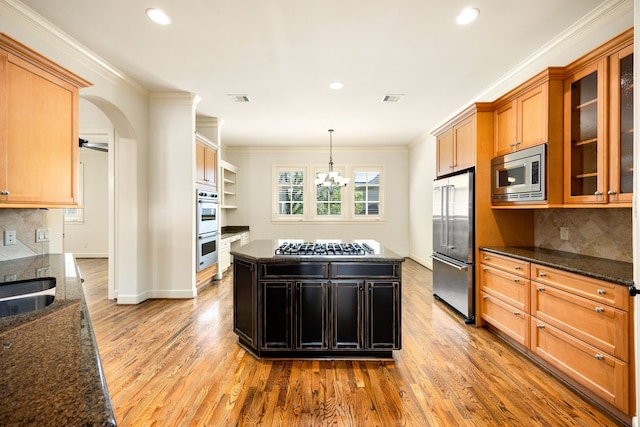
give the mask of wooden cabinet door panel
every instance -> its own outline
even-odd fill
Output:
[[[332,329],[332,347],[336,349],[360,349],[364,348],[364,281],[333,281],[331,291],[333,320]]]
[[[559,370],[570,376],[573,380],[586,387],[606,401],[628,414],[629,410],[629,365],[595,348],[590,346],[552,326],[540,321],[531,319],[531,348],[537,356],[549,363]]]
[[[474,118],[473,116],[464,120],[455,126],[454,127],[454,146],[453,167],[454,171],[466,169],[475,165],[475,139]]]
[[[496,268],[485,265],[481,265],[481,291],[499,298],[520,310],[525,312],[529,312],[529,308],[530,292],[529,287],[530,281],[517,275],[506,272]]]
[[[492,325],[521,345],[527,347],[529,346],[529,328],[530,316],[518,309],[502,301],[498,298],[482,291],[480,314],[483,320]]]
[[[260,345],[262,349],[292,349],[291,322],[292,315],[291,312],[291,282],[287,281],[269,281],[267,282],[260,282],[261,290],[261,317],[262,341]]]
[[[623,286],[608,282],[543,266],[536,264],[531,264],[531,278],[540,283],[552,286],[601,303],[616,307],[624,311],[629,311],[630,299],[627,288]]]
[[[7,115],[6,154],[6,174],[1,185],[9,194],[2,199],[8,202],[71,204],[76,203],[77,193],[78,149],[77,136],[77,88],[70,84],[12,55],[8,55],[8,61],[2,83],[6,88]]]
[[[376,281],[366,283],[368,296],[366,297],[367,311],[365,322],[367,326],[367,348],[372,349],[401,349],[401,315],[400,284],[394,281],[388,282]]]
[[[494,125],[495,129],[494,144],[494,156],[503,155],[515,150],[515,144],[517,140],[517,104],[515,100],[497,109],[494,113]]]
[[[314,349],[323,350],[329,348],[328,333],[328,283],[325,281],[299,281],[295,283],[296,289],[296,311],[295,315],[296,323],[296,348],[301,349]]]
[[[234,287],[233,292],[234,314],[234,330],[240,337],[248,342],[253,347],[257,346],[257,322],[256,315],[257,297],[256,293],[257,285],[256,265],[238,259],[233,263]]]
[[[628,340],[629,332],[628,313],[557,289],[532,282],[531,315],[562,330],[583,341],[626,362],[629,358],[629,347]]]
[[[453,129],[449,129],[437,137],[436,146],[437,144],[437,161],[436,170],[437,176],[444,175],[453,172],[454,146],[454,136]]]
[[[519,141],[518,149],[534,146],[548,141],[548,123],[549,119],[548,106],[548,83],[545,83],[524,94],[517,99],[518,112],[517,119],[517,144]]]
[[[522,277],[529,278],[530,272],[530,262],[519,260],[515,258],[496,254],[484,251],[480,251],[481,262],[484,264],[489,265]]]

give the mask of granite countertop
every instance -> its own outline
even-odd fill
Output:
[[[55,299],[50,305],[34,311],[0,318],[0,369],[3,379],[0,389],[0,425],[74,425],[115,426],[115,420],[88,311],[85,303],[81,280],[78,275],[73,254],[49,254],[0,262],[0,287],[15,281],[46,277],[56,278]]]
[[[249,231],[249,226],[225,226],[221,227],[221,234],[220,238],[223,239],[229,238],[242,233],[245,232]]]
[[[360,243],[365,242],[374,249],[375,253],[362,256],[352,255],[332,255],[328,256],[298,255],[275,255],[275,249],[285,242],[303,242],[303,240],[297,239],[281,239],[277,240],[255,240],[230,252],[232,255],[251,260],[255,262],[268,262],[281,261],[286,262],[317,261],[332,262],[336,261],[365,262],[403,262],[404,258],[395,252],[380,245],[377,241],[362,239],[363,240],[355,239],[352,241]],[[316,242],[341,242],[341,239],[323,239]]]
[[[634,284],[633,279],[633,264],[631,263],[600,258],[544,248],[532,247],[481,247],[480,249],[490,252],[504,255],[530,262],[539,264],[578,274],[626,286],[630,286]]]

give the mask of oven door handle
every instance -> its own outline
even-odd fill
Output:
[[[465,265],[459,265],[444,259],[436,255],[431,255],[431,258],[435,260],[443,263],[447,265],[455,268],[460,271],[467,271],[469,266]]]

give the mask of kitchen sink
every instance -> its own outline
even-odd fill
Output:
[[[12,282],[4,284],[0,284],[0,300],[11,297],[13,297],[45,291],[55,288],[56,284],[55,278],[43,278],[39,279],[34,279]]]
[[[0,318],[25,313],[43,308],[51,304],[55,300],[56,282],[55,278],[41,278],[37,279],[33,279],[0,284]]]

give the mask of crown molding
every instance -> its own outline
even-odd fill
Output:
[[[56,26],[19,1],[15,0],[0,0],[0,15],[41,39],[50,45],[58,49],[114,84],[124,84],[147,97],[150,92],[134,80]]]

